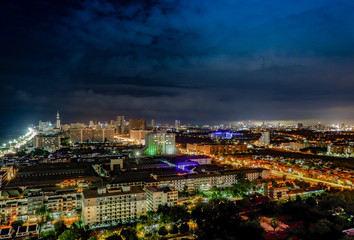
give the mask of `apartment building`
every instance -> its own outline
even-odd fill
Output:
[[[158,207],[161,205],[172,205],[177,204],[178,198],[178,192],[177,190],[173,190],[169,188],[164,188],[151,186],[145,188],[146,194],[147,199],[146,202],[147,211],[157,211]]]
[[[247,152],[247,145],[243,144],[197,144],[193,143],[195,144],[187,144],[187,150],[191,153],[195,153],[208,155],[215,154],[232,154],[242,152]]]
[[[161,176],[163,177],[156,176],[153,177],[157,180],[160,187],[170,187],[182,192],[186,187],[189,191],[202,190],[207,190],[214,186],[220,188],[230,187],[238,182],[238,179],[243,178],[243,177],[251,181],[268,178],[270,173],[270,170],[258,168],[256,169],[230,170],[225,170],[205,173],[191,174],[178,175],[170,176]]]
[[[5,198],[0,200],[0,214],[4,219],[2,220],[26,220],[28,217],[36,215],[36,211],[43,205],[46,205],[53,215],[57,217],[65,217],[74,211],[81,209],[81,194],[76,191],[60,192],[43,193],[42,191],[37,191],[35,190],[26,195],[21,194],[17,197],[11,197],[9,196]]]
[[[119,190],[115,190],[109,191],[105,188],[100,188],[96,190],[87,190],[83,191],[82,198],[82,218],[85,225],[91,225],[100,223],[105,222],[115,223],[120,222],[125,222],[136,219],[142,215],[146,214],[146,192],[140,187],[124,187]]]

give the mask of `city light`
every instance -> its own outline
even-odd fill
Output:
[[[0,1],[1,19],[0,74],[2,78],[0,132],[0,239],[88,239],[93,240],[202,239],[322,239],[327,240],[351,239],[354,235],[354,74],[353,1],[260,1],[138,1],[84,0],[59,3],[47,1]]]

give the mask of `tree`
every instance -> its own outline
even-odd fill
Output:
[[[240,222],[242,223],[238,226],[235,226],[234,236],[238,236],[240,237],[236,239],[255,239],[260,240],[265,239],[264,234],[265,231],[263,227],[262,228],[260,224],[258,221],[254,220],[255,221]]]
[[[189,225],[186,223],[182,223],[179,228],[180,233],[184,234],[188,232],[189,232]]]
[[[160,227],[160,228],[158,232],[159,235],[164,236],[168,234],[168,231],[165,226],[164,226]]]
[[[135,228],[130,227],[126,227],[128,228],[124,228],[121,232],[121,235],[127,240],[136,240],[138,239],[136,235],[136,231]]]
[[[289,182],[288,180],[287,182],[285,182],[286,187],[293,189],[294,189],[294,187],[293,183]]]
[[[50,210],[49,211],[46,205],[43,205],[37,209],[36,214],[36,215],[41,216],[41,223],[45,222],[49,220]]]
[[[106,240],[122,240],[122,237],[117,235],[113,235],[111,236],[106,238]]]
[[[18,220],[13,222],[12,221],[11,225],[16,231],[18,227],[23,225],[24,222],[22,220]]]
[[[49,152],[41,149],[35,148],[37,149],[35,149],[29,154],[32,156],[45,156],[49,154]]]
[[[182,196],[189,196],[189,194],[187,186],[184,186],[183,191],[181,193]]]
[[[190,215],[185,206],[182,206],[178,205],[174,206],[162,205],[164,206],[159,206],[159,208],[157,211],[157,212],[160,216],[160,220],[161,219],[165,222],[184,222],[189,220],[190,216]]]
[[[57,234],[57,235],[61,235],[66,229],[67,231],[67,228],[63,220],[58,220],[60,221],[57,221],[54,225],[55,230]]]
[[[179,231],[178,227],[176,225],[172,225],[171,229],[170,230],[170,234],[177,234]]]
[[[312,197],[308,197],[305,202],[310,208],[312,208],[316,206],[317,206],[317,201]]]
[[[75,231],[71,230],[66,230],[60,235],[59,236],[58,240],[77,240],[81,238],[80,234]]]
[[[81,236],[82,239],[86,239],[88,238],[87,234],[89,233],[85,231],[82,220],[81,219],[80,217],[79,220],[79,221],[72,222],[74,223],[71,225],[71,229]]]
[[[276,218],[272,218],[270,222],[270,224],[273,228],[275,232],[276,229],[279,225],[279,220]]]

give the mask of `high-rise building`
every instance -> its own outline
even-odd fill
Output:
[[[150,130],[131,130],[130,133],[130,139],[134,141],[139,144],[143,144],[144,146],[145,142],[146,134],[151,133],[149,132],[153,132]]]
[[[146,145],[145,152],[148,155],[172,155],[177,153],[177,150],[175,146],[175,134],[171,133],[159,132],[154,132],[146,134],[145,145]]]
[[[175,120],[175,127],[176,131],[179,131],[180,127],[180,120]]]
[[[268,131],[265,132],[264,131],[259,139],[259,143],[262,145],[268,146],[270,143],[270,132]]]
[[[58,135],[37,135],[32,139],[33,147],[35,148],[42,149],[46,150],[50,152],[53,152],[59,149],[60,149],[60,136]]]
[[[124,134],[124,129],[125,131],[124,127],[125,123],[124,116],[120,116],[120,115],[116,117],[116,124],[117,134]]]
[[[39,121],[38,130],[44,132],[49,132],[53,130],[53,127],[51,122],[50,121],[46,122]]]
[[[87,126],[83,123],[76,122],[78,123],[71,123],[70,126],[71,129],[82,129],[86,127]]]
[[[154,129],[155,127],[154,119],[152,119],[151,122],[151,128]]]
[[[144,119],[130,119],[129,122],[129,130],[146,130],[146,120]]]
[[[56,120],[56,128],[59,129],[61,128],[60,118],[59,113],[59,111],[57,111]]]
[[[105,128],[97,129],[90,129],[86,128],[84,129],[71,129],[70,132],[70,138],[71,142],[113,142],[114,140],[114,129]]]

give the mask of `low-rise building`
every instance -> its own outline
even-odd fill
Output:
[[[286,199],[290,196],[288,194],[289,190],[288,187],[271,187],[269,190],[269,197],[272,199]]]
[[[169,188],[163,188],[151,186],[145,188],[147,199],[146,203],[147,201],[146,207],[147,205],[147,211],[156,211],[160,205],[172,205],[177,204],[178,198],[178,192],[177,190],[173,190]]]
[[[187,151],[191,153],[203,154],[207,155],[216,154],[231,154],[243,152],[247,152],[247,145],[245,144],[187,144]]]

